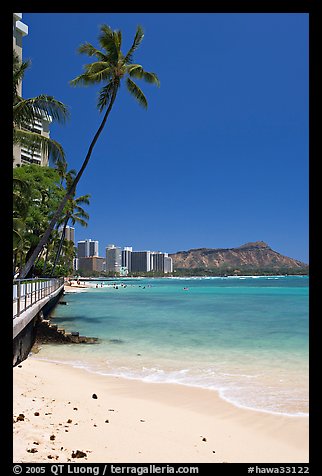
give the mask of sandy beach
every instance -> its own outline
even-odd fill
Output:
[[[308,418],[282,416],[238,408],[223,400],[213,391],[172,384],[157,384],[94,374],[62,364],[52,363],[32,356],[13,369],[13,411],[13,434],[14,462],[76,462],[165,463],[282,462],[287,463],[308,462]]]

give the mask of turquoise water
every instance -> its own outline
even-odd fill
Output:
[[[44,345],[38,357],[62,362],[106,375],[114,375],[154,382],[169,382],[212,389],[217,391],[221,397],[237,405],[257,410],[292,415],[307,415],[308,408],[308,277],[277,277],[177,278],[145,279],[126,279],[115,281],[102,281],[103,287],[89,289],[81,293],[67,293],[65,299],[69,306],[57,306],[52,317],[53,321],[68,331],[79,331],[80,335],[100,337],[101,341],[99,345]],[[111,284],[117,282],[117,288]]]

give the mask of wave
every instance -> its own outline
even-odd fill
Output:
[[[183,369],[171,371],[165,371],[162,369],[154,367],[148,368],[143,366],[141,371],[137,371],[124,367],[107,370],[92,367],[90,364],[79,361],[59,360],[50,358],[40,357],[37,355],[36,359],[65,365],[86,371],[90,373],[108,377],[116,377],[148,383],[155,384],[172,384],[215,391],[221,399],[241,409],[289,417],[309,417],[309,412],[300,412],[282,411],[278,409],[271,403],[265,407],[257,399],[257,402],[253,400],[254,392],[245,392],[245,388],[234,388],[228,385],[217,384],[206,382],[203,377],[189,374],[190,369]],[[222,375],[237,377],[251,380],[258,377],[258,375],[238,374],[226,373]],[[238,393],[238,397],[233,395],[234,391]]]

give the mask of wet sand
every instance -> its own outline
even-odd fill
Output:
[[[308,418],[282,416],[238,408],[223,400],[213,391],[172,384],[157,384],[94,374],[62,364],[52,363],[32,356],[13,369],[14,385],[13,391],[14,399],[13,432],[14,462],[66,462],[175,463],[270,462],[301,463],[308,462]]]

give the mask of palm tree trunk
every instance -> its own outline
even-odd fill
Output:
[[[69,216],[68,215],[66,220],[65,220],[63,228],[61,237],[59,243],[58,249],[57,250],[53,267],[50,276],[53,276],[55,269],[61,253],[62,246],[64,241],[67,224],[69,220]]]
[[[45,258],[44,261],[44,263],[42,271],[42,276],[46,275],[45,274],[45,271],[47,266],[47,262],[49,251],[49,247],[47,243]]]
[[[47,229],[27,262],[24,267],[21,271],[19,275],[19,279],[25,278],[36,259],[43,246],[48,242],[50,235],[57,221],[61,216],[64,208],[68,200],[72,197],[78,183],[88,163],[95,145],[104,127],[115,100],[118,88],[118,85],[116,85],[113,91],[109,106],[108,107],[100,126],[97,131],[90,145],[86,156],[81,168],[78,173],[73,182],[70,188],[62,200],[51,221]]]

